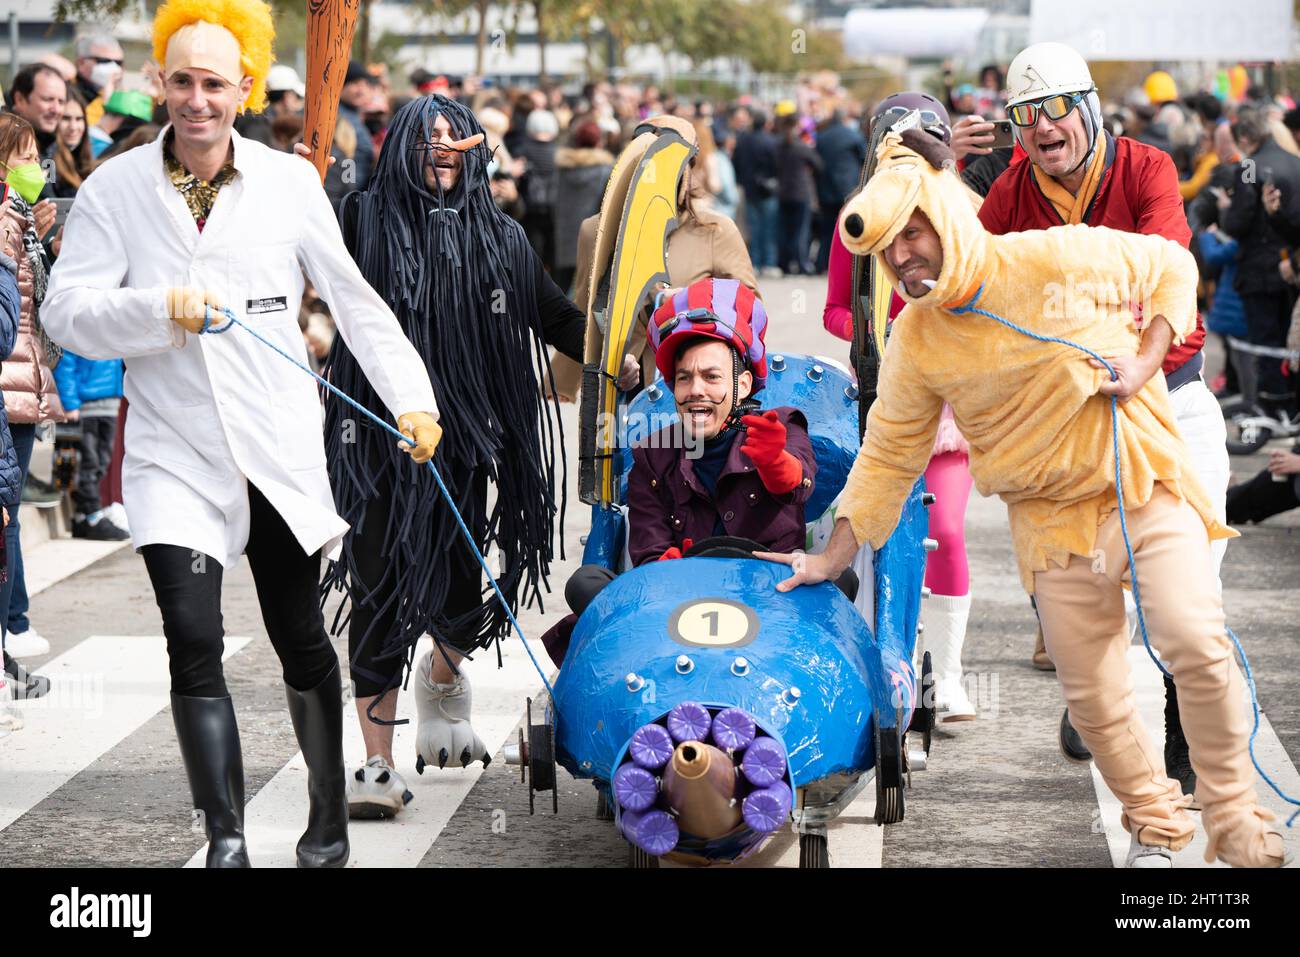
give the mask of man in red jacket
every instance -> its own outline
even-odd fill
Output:
[[[1073,49],[1057,42],[1030,45],[1014,59],[1008,72],[1008,111],[1025,158],[1013,164],[994,181],[978,215],[988,231],[1000,234],[1078,223],[1164,237],[1188,247],[1191,237],[1172,160],[1165,152],[1125,137],[1114,137],[1103,127],[1098,93],[1085,60]],[[1125,386],[1121,401],[1139,390],[1157,371],[1164,373],[1180,431],[1198,475],[1225,521],[1226,492],[1229,473],[1225,428],[1219,405],[1204,383],[1202,350],[1205,334],[1199,315],[1196,330],[1179,346],[1170,349],[1169,337],[1144,336],[1141,355],[1110,359]],[[1166,768],[1190,795],[1196,784],[1180,726],[1174,685],[1166,678]],[[1069,723],[1068,711],[1061,724],[1061,745],[1067,759],[1089,761],[1091,755]],[[1225,541],[1212,543],[1216,567],[1222,562]],[[1036,650],[1035,663],[1050,668],[1050,659]]]

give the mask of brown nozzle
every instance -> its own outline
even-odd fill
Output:
[[[679,826],[683,832],[707,839],[719,837],[733,830],[741,821],[741,805],[736,799],[736,769],[730,757],[715,746],[695,741],[686,741],[678,745],[664,774],[664,791],[670,807],[677,813]]]

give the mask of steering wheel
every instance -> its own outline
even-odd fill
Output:
[[[683,553],[683,558],[696,557],[752,558],[755,551],[772,551],[770,547],[747,538],[728,536],[713,536],[694,543],[690,549]]]

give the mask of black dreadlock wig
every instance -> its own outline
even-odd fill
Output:
[[[433,460],[463,516],[473,514],[473,473],[495,484],[495,502],[480,527],[469,526],[482,553],[500,552],[500,586],[514,608],[521,594],[531,604],[547,581],[556,508],[553,494],[558,417],[542,397],[537,376],[551,376],[536,300],[534,255],[521,226],[495,206],[486,171],[492,154],[482,143],[462,153],[462,173],[451,191],[429,189],[424,178],[437,116],[445,116],[457,141],[483,131],[469,109],[439,94],[410,101],[395,114],[368,189],[347,195],[339,212],[344,236],[363,275],[389,305],[428,369],[444,433]],[[388,634],[366,634],[362,643],[379,641],[379,657],[409,657],[423,633],[465,652],[488,647],[508,631],[508,620],[493,592],[472,611],[453,620],[444,615],[452,561],[463,561],[463,535],[427,467],[414,468],[388,433],[372,426],[357,427],[347,406],[327,396],[326,441],[331,482],[339,514],[352,525],[341,560],[331,563],[321,590],[343,589],[351,601],[377,604],[376,623],[397,603],[396,621]],[[353,550],[368,502],[386,486],[381,477],[392,483],[390,518],[383,535],[384,579],[363,589]],[[387,412],[340,336],[329,355],[327,375],[332,383],[383,417]]]

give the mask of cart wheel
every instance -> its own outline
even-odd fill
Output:
[[[930,751],[933,731],[936,719],[933,690],[934,681],[930,651],[923,654],[920,678],[918,683],[919,701],[914,709],[908,731],[915,731],[921,734],[924,752],[928,755]]]
[[[607,792],[597,788],[597,819],[603,821],[614,821],[616,817]]]
[[[556,768],[553,729],[549,723],[534,725],[532,721],[531,707],[532,699],[528,697],[526,707],[527,741],[527,758],[530,810],[531,815],[535,810],[535,792],[551,790],[552,795],[553,813],[558,813],[558,789],[556,785]]]
[[[897,823],[903,821],[904,811],[903,778],[904,774],[902,733],[896,725],[891,728],[876,727],[875,734],[876,756],[876,783],[877,787],[875,817],[878,825]]]
[[[810,832],[800,834],[800,854],[799,865],[801,869],[815,868],[824,869],[830,867],[827,834]]]
[[[634,845],[629,843],[628,866],[633,869],[641,869],[660,868],[660,863],[659,858],[651,855],[642,849]]]

